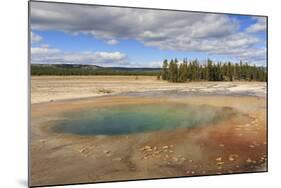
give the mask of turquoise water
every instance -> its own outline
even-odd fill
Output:
[[[232,111],[208,106],[194,106],[182,104],[170,103],[168,104],[157,104],[135,105],[120,106],[99,108],[94,108],[90,110],[84,110],[77,112],[70,113],[65,115],[65,120],[58,122],[56,126],[53,127],[53,130],[58,133],[66,133],[82,135],[120,135],[138,133],[156,131],[167,131],[179,128],[189,128],[202,126],[212,122],[218,121],[227,117],[231,114]]]

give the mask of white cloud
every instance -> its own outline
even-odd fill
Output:
[[[31,54],[34,55],[50,55],[57,54],[61,52],[59,49],[52,48],[38,47],[32,47],[31,50]]]
[[[74,53],[64,52],[60,50],[55,48],[43,47],[32,47],[31,50],[31,63],[42,64],[92,64],[102,66],[124,66],[128,63],[126,55],[120,52],[76,52]]]
[[[31,33],[31,43],[36,43],[42,41],[42,37],[32,32]]]
[[[111,39],[105,42],[110,45],[114,45],[118,44],[118,41],[114,39]]]
[[[262,19],[258,19],[256,24],[249,27],[247,32],[239,32],[240,22],[226,15],[189,12],[169,11],[161,11],[138,9],[90,6],[61,4],[52,4],[36,2],[31,2],[31,27],[35,30],[56,30],[76,34],[83,34],[92,35],[97,38],[103,39],[108,44],[113,45],[119,42],[115,39],[134,39],[139,41],[145,45],[163,49],[191,52],[203,52],[210,54],[229,55],[237,59],[244,58],[240,60],[252,61],[255,59],[266,59],[266,53],[256,53],[257,51],[264,52],[264,49],[256,48],[259,44],[265,42],[250,33],[258,31],[265,27],[262,23]]]
[[[153,68],[157,68],[162,67],[163,61],[154,61],[147,63],[148,66],[147,67]]]
[[[45,48],[49,48],[49,45],[47,44],[41,44],[40,47]]]
[[[265,32],[266,30],[267,25],[266,22],[266,18],[264,17],[259,17],[255,19],[257,21],[255,22],[257,23],[253,24],[246,29],[246,32],[250,33],[261,32]]]

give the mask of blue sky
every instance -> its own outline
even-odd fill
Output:
[[[246,61],[253,64],[266,66],[266,19],[262,17],[184,12],[159,11],[138,9],[105,7],[87,6],[33,2],[31,4],[31,57],[32,63],[69,63],[92,64],[103,66],[148,67],[159,67],[164,59],[178,58],[180,60],[186,58],[190,60],[197,59],[203,63],[207,58],[217,61]]]

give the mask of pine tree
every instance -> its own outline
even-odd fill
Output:
[[[212,61],[209,59],[208,58],[207,65],[207,70],[208,76],[207,74],[208,81],[213,81],[213,68]]]
[[[179,60],[175,59],[174,64],[173,80],[173,82],[178,82],[179,71],[178,70],[178,61]]]
[[[187,61],[184,61],[182,67],[182,77],[184,82],[186,82],[188,78],[188,68]]]
[[[162,71],[161,72],[162,80],[168,80],[168,61],[166,58],[163,62]]]
[[[174,67],[174,63],[173,59],[172,59],[169,64],[168,73],[168,80],[171,82],[173,82],[174,78],[173,80]]]

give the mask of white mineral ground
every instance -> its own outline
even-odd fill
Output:
[[[203,175],[248,172],[257,172],[266,171],[267,164],[266,83],[260,82],[211,82],[169,83],[157,80],[153,77],[138,76],[137,80],[135,76],[73,76],[41,77],[32,77],[31,82],[31,182],[33,186],[41,185],[66,184],[89,182],[97,182],[123,180]],[[238,114],[225,120],[199,128],[192,128],[176,129],[172,131],[164,131],[114,136],[83,136],[53,133],[50,129],[54,123],[62,118],[64,113],[82,109],[128,104],[132,105],[164,103],[168,102],[177,102],[194,105],[207,105],[234,109]],[[164,95],[154,96],[126,95],[126,93],[151,92],[160,92],[170,91],[183,92],[179,97]]]

